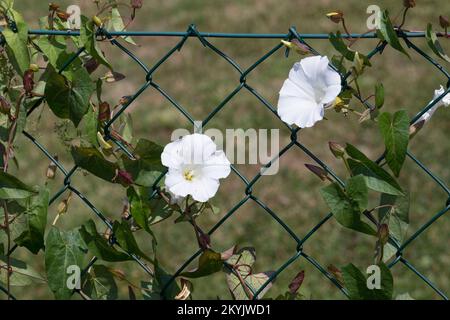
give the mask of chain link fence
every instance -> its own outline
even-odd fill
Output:
[[[152,76],[176,51],[180,51],[187,40],[191,38],[200,41],[203,46],[219,56],[238,72],[239,76],[236,87],[202,120],[202,127],[206,127],[211,120],[241,91],[248,91],[260,103],[262,108],[266,108],[272,112],[273,116],[279,119],[276,108],[259,92],[246,81],[248,76],[266,60],[279,50],[286,50],[285,55],[289,56],[289,50],[281,43],[271,48],[248,68],[244,69],[234,60],[207,39],[209,38],[247,39],[256,41],[260,39],[272,39],[289,40],[296,39],[308,47],[315,54],[320,54],[308,44],[308,39],[320,39],[327,40],[329,36],[325,34],[301,34],[293,27],[285,34],[261,34],[211,33],[199,32],[195,25],[190,25],[185,32],[109,32],[100,28],[97,36],[97,40],[107,40],[140,67],[143,72],[143,85],[125,102],[104,127],[104,139],[117,145],[129,158],[134,159],[133,151],[112,135],[110,128],[122,113],[146,90],[155,90],[160,94],[185,117],[187,121],[194,125],[194,119],[187,110],[163,89]],[[305,234],[300,235],[294,232],[270,206],[253,194],[252,190],[266,170],[276,161],[293,148],[298,148],[313,160],[317,165],[321,167],[338,183],[343,186],[343,182],[334,171],[298,140],[299,129],[284,124],[290,132],[290,143],[281,148],[279,153],[262,167],[259,173],[249,180],[232,165],[232,171],[238,176],[245,188],[242,198],[206,233],[211,236],[220,228],[222,224],[235,214],[237,210],[247,202],[252,201],[260,207],[284,229],[296,244],[296,248],[291,257],[280,266],[261,287],[255,288],[248,284],[248,287],[252,292],[255,299],[274,279],[296,260],[303,258],[341,291],[343,295],[348,296],[348,292],[334,276],[323,266],[304,250],[304,246],[317,231],[332,218],[332,212],[329,213]],[[423,233],[450,209],[450,190],[446,184],[408,150],[407,157],[422,170],[449,196],[440,211],[435,213],[404,242],[399,244],[393,237],[388,240],[396,249],[395,257],[387,266],[392,268],[399,264],[403,264],[441,297],[447,300],[447,295],[431,281],[409,261],[403,256],[406,249]],[[152,66],[148,66],[132,52],[116,40],[120,36],[163,37],[176,37],[181,39],[169,51]],[[99,219],[112,231],[112,222],[90,202],[91,201],[70,182],[78,167],[66,168],[52,156],[46,147],[25,130],[23,133],[49,160],[53,162],[64,176],[64,182],[61,188],[50,200],[51,205],[65,192],[69,190],[76,194]],[[406,44],[410,50],[415,52],[442,73],[450,83],[450,74],[438,63],[413,43],[412,38],[424,38],[424,32],[399,32],[399,36]],[[175,271],[162,289],[161,298],[165,299],[165,293],[172,282],[203,252],[199,249]],[[44,36],[58,35],[71,36],[80,36],[78,31],[31,30],[30,34]],[[411,119],[412,124],[435,105],[450,89],[447,88],[444,94],[438,99],[432,101]],[[137,255],[128,253],[149,276],[153,276],[153,270]],[[377,54],[382,54],[387,42],[378,41],[377,46],[366,56],[370,59]],[[69,59],[59,71],[59,74],[70,65],[85,49],[81,48]],[[149,197],[158,197],[158,184],[165,175],[163,172],[156,181]],[[376,39],[375,33],[349,35],[354,38]],[[372,108],[370,103],[355,94],[355,98],[368,108]],[[348,74],[341,74],[343,90],[347,87]],[[86,273],[91,266],[97,262],[95,256],[82,272]],[[121,247],[112,234],[110,244]],[[365,211],[366,216],[376,225],[377,221]],[[29,110],[28,116],[37,108],[41,101]],[[375,161],[379,164],[384,158],[383,154]],[[13,247],[9,254],[17,247]]]

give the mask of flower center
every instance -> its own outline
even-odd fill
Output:
[[[319,87],[315,87],[314,90],[315,100],[317,104],[321,103],[321,102],[324,97],[326,93],[326,92],[324,88],[317,86]]]
[[[188,181],[192,181],[194,177],[194,170],[190,169],[186,169],[188,170],[184,170],[183,175],[184,179]]]

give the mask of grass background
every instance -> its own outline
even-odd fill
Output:
[[[293,24],[302,33],[326,33],[337,30],[335,26],[323,14],[336,9],[343,10],[351,32],[366,31],[366,7],[372,3],[389,9],[393,17],[401,10],[402,1],[305,1],[248,0],[244,1],[190,1],[168,0],[156,2],[146,0],[130,30],[184,31],[190,23],[195,23],[200,31],[252,33],[286,33]],[[239,82],[239,76],[226,62],[192,38],[155,73],[154,80],[198,119],[203,119]],[[304,164],[313,162],[304,153],[294,148],[281,158],[279,174],[263,177],[254,188],[254,193],[274,211],[302,238],[328,211],[318,192],[324,184],[304,168]],[[369,94],[376,83],[383,81],[386,93],[385,109],[391,112],[404,108],[411,117],[424,107],[445,78],[417,54],[411,53],[411,60],[389,48],[373,59],[373,66],[361,79],[362,90]],[[253,202],[247,202],[211,237],[214,250],[224,250],[234,245],[255,247],[257,253],[256,272],[274,270],[295,253],[296,244],[271,217]],[[300,131],[299,140],[342,176],[344,172],[341,164],[330,155],[327,144],[330,140],[351,143],[359,147],[371,158],[376,158],[384,149],[376,124],[370,123],[358,124],[355,117],[328,112],[327,118],[312,129]],[[351,261],[362,268],[372,263],[374,239],[344,229],[330,219],[304,246],[304,251],[324,266],[332,263],[339,267]],[[450,293],[450,258],[448,251],[450,225],[447,214],[442,217],[408,247],[404,256],[446,293]],[[143,93],[129,109],[133,117],[136,136],[154,140],[164,145],[169,142],[171,132],[178,127],[192,129],[180,113],[155,90],[151,89]],[[289,131],[254,97],[244,89],[208,124],[209,128],[280,128],[280,146],[289,143]],[[444,181],[449,181],[450,175],[448,156],[450,145],[448,137],[450,114],[447,109],[441,108],[410,144],[410,150]],[[401,178],[402,184],[408,186],[411,193],[411,202],[409,235],[445,206],[446,196],[424,172],[407,159]],[[195,235],[188,224],[176,224],[170,219],[154,227],[159,242],[158,255],[167,270],[173,273],[196,249]],[[293,63],[299,59],[295,53],[285,58],[281,49],[249,75],[247,82],[261,93],[267,100],[276,105],[278,92]],[[125,193],[121,187],[103,182],[95,177],[78,173],[72,182],[110,219],[119,219]],[[304,259],[300,258],[280,275],[267,296],[272,297],[285,291],[290,280],[301,270],[306,270],[304,288],[316,299],[345,298],[334,286]],[[114,106],[122,96],[133,94],[144,82],[145,74],[116,48],[103,47],[115,70],[128,76],[125,80],[104,87],[104,96]],[[246,68],[277,44],[279,40],[250,40],[208,39],[215,45]],[[21,179],[29,183],[42,183],[48,161],[26,138],[20,138],[18,153]],[[63,153],[65,148],[56,134],[55,118],[46,107],[40,111],[41,122],[29,122],[28,129],[70,168],[72,159]],[[205,215],[198,220],[204,230],[211,226],[243,197],[245,187],[234,174],[223,181],[214,201],[222,211],[217,215]],[[418,6],[410,11],[406,29],[424,30],[428,21],[438,26],[438,15],[450,13],[450,3],[446,1],[420,1]],[[439,297],[410,270],[400,264],[393,268],[396,294],[408,292],[416,299],[434,299]],[[150,67],[176,43],[177,38],[136,38],[139,47],[130,47]],[[207,278],[195,280],[194,298],[229,298],[224,274],[219,273]],[[93,216],[92,212],[75,196],[68,213],[57,224],[64,228],[74,228]],[[43,1],[20,0],[15,3],[32,27],[37,27],[37,19],[46,14],[47,3]],[[51,299],[53,294],[43,285],[32,288],[14,288],[17,297]],[[134,263],[122,263],[113,266],[123,271],[133,283],[148,279]],[[20,248],[15,255],[27,261],[39,270],[44,271],[42,253],[35,257]],[[77,3],[85,15],[91,16],[96,12],[91,1],[58,1],[62,7]],[[334,51],[327,40],[308,42],[321,53],[331,56]],[[366,52],[375,46],[377,40],[363,40],[356,49]],[[238,165],[248,179],[255,175],[259,167]],[[151,252],[150,238],[142,234],[137,236],[144,251]],[[55,192],[62,184],[60,176],[48,186]],[[57,210],[55,204],[49,211],[49,223],[53,220]],[[425,49],[425,41],[418,39],[413,42]],[[450,49],[449,41],[443,40],[445,48]],[[126,299],[125,290],[121,289],[121,297]]]

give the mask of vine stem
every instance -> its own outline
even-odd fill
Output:
[[[6,278],[8,300],[12,299],[11,298],[11,285],[10,281],[11,273],[11,236],[9,214],[7,206],[6,200],[2,200],[2,204],[4,212],[4,229],[7,236],[7,240],[6,267],[7,271]],[[15,113],[14,117],[9,118],[12,122],[10,126],[8,137],[7,146],[3,158],[4,162],[3,167],[3,172],[6,173],[8,169],[8,163],[11,156],[12,146],[16,133],[17,123],[21,105],[22,101],[25,96],[25,92],[22,92],[18,99],[16,104]]]

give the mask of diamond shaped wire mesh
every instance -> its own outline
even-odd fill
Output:
[[[238,63],[209,41],[209,37],[237,39],[280,39],[289,40],[296,39],[308,46],[314,54],[320,54],[307,43],[307,39],[329,39],[327,34],[299,34],[293,26],[286,34],[246,34],[202,33],[198,31],[195,25],[190,25],[185,32],[109,32],[100,28],[98,35],[109,40],[110,44],[118,48],[144,71],[145,76],[143,85],[127,100],[104,127],[105,140],[114,142],[129,158],[134,159],[133,152],[111,134],[111,127],[119,117],[144,91],[153,89],[160,94],[193,125],[194,119],[189,112],[160,86],[155,82],[153,75],[176,51],[180,51],[188,38],[195,38],[208,50],[212,51],[224,60],[240,74],[237,85],[202,121],[202,127],[206,127],[211,119],[219,115],[220,111],[241,91],[246,90],[264,107],[281,121],[274,106],[257,90],[247,83],[247,78],[258,66],[284,47],[281,43],[270,49],[249,67],[244,70]],[[255,288],[247,284],[256,300],[267,285],[297,259],[303,258],[348,297],[348,292],[323,266],[304,250],[304,244],[334,215],[330,212],[307,232],[302,235],[297,235],[269,205],[253,194],[253,188],[268,168],[292,148],[298,148],[329,174],[333,180],[343,186],[343,182],[331,168],[298,140],[299,128],[292,127],[283,123],[290,132],[290,142],[272,159],[261,167],[261,171],[249,180],[232,164],[232,170],[246,187],[242,197],[206,234],[211,235],[215,232],[247,202],[252,201],[274,219],[292,239],[296,247],[291,257],[280,266],[261,287]],[[450,190],[447,185],[408,150],[407,157],[442,189],[449,197],[441,210],[433,215],[408,238],[401,244],[391,237],[389,241],[396,249],[395,258],[387,265],[391,269],[398,264],[403,264],[444,299],[448,299],[445,293],[434,284],[408,260],[404,256],[405,250],[422,234],[450,209]],[[180,37],[179,41],[150,68],[133,53],[114,38],[123,35],[155,37]],[[49,160],[53,161],[64,176],[63,187],[50,199],[50,206],[68,189],[76,194],[97,217],[112,231],[112,222],[99,210],[70,181],[78,167],[74,165],[69,171],[51,155],[49,151],[25,130],[23,133]],[[443,73],[450,84],[450,74],[438,63],[413,43],[409,38],[424,37],[423,33],[415,33],[401,32],[399,35],[411,50],[417,53]],[[165,293],[171,283],[203,252],[200,248],[176,270],[162,289],[161,298],[166,298]],[[450,91],[448,87],[443,94],[429,103],[411,119],[411,125],[444,97]],[[78,32],[68,31],[31,30],[30,33],[42,36],[56,34],[78,36]],[[153,277],[153,270],[137,255],[127,252],[146,273]],[[382,53],[387,43],[380,41],[367,56],[370,60],[374,55]],[[158,184],[167,172],[163,172],[154,184],[149,197],[156,197],[159,191]],[[61,67],[60,73],[72,63],[85,49],[81,48]],[[344,89],[347,85],[349,74],[340,74]],[[354,96],[367,108],[373,107],[359,95]],[[377,38],[373,33],[362,35],[352,35],[352,37]],[[98,260],[95,256],[83,271],[84,273]],[[366,216],[372,223],[377,224],[375,218],[366,212]],[[111,237],[111,245],[120,247],[120,244]],[[381,163],[385,155],[381,155],[375,162]],[[36,108],[31,108],[28,114],[29,116]],[[286,57],[290,50],[286,49]]]

